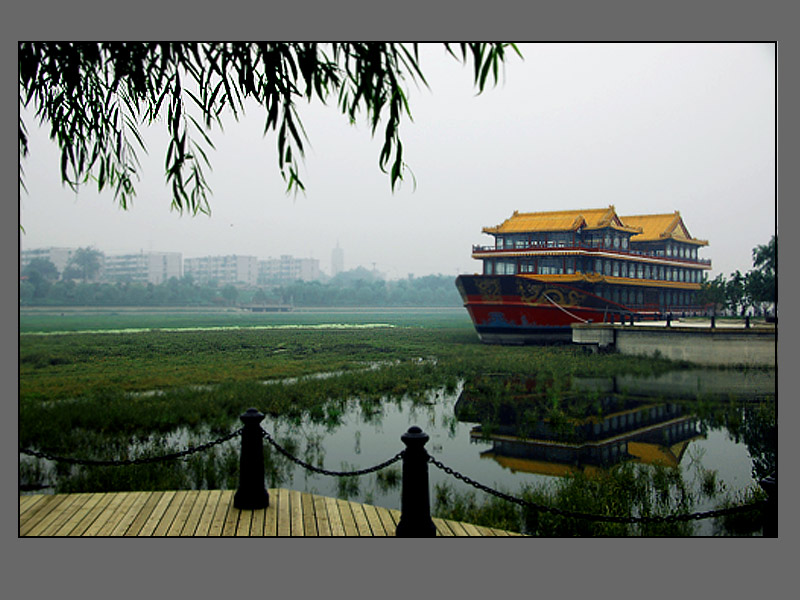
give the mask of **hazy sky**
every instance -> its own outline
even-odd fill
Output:
[[[412,87],[409,100],[414,121],[400,125],[405,157],[417,180],[416,190],[410,175],[395,193],[377,163],[382,140],[372,139],[365,123],[352,127],[336,108],[315,103],[298,105],[310,141],[302,171],[307,193],[288,196],[277,167],[274,135],[262,136],[264,116],[258,107],[238,122],[227,118],[224,131],[211,133],[217,149],[211,152],[211,216],[179,214],[169,210],[169,190],[163,175],[166,135],[160,130],[146,130],[149,156],[141,155],[143,171],[136,200],[127,212],[118,208],[110,191],[100,195],[88,186],[77,195],[59,183],[58,151],[27,114],[31,155],[24,163],[28,192],[21,192],[22,248],[92,246],[109,254],[148,251],[177,251],[188,257],[223,254],[311,257],[329,274],[331,251],[338,243],[344,250],[345,269],[373,266],[391,278],[479,271],[481,265],[470,257],[471,245],[492,241],[480,228],[500,223],[516,209],[523,212],[615,206],[619,215],[679,211],[692,236],[710,241],[700,257],[712,259],[712,275],[752,269],[752,249],[775,234],[776,203],[775,190],[775,53],[773,44],[562,44],[521,44],[524,59],[509,56],[502,83],[476,97],[470,68],[447,56],[439,43],[423,47],[422,65],[431,89]]]

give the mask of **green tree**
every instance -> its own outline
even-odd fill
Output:
[[[307,139],[296,107],[299,100],[329,102],[333,99],[352,124],[363,110],[374,136],[383,120],[383,142],[378,161],[381,170],[389,174],[392,190],[402,180],[405,167],[399,129],[402,117],[411,115],[406,93],[408,83],[426,83],[420,64],[417,44],[375,43],[111,43],[23,42],[18,45],[20,185],[24,188],[23,159],[29,152],[22,107],[31,107],[40,123],[50,127],[50,136],[61,149],[61,180],[73,188],[94,179],[100,191],[109,186],[123,209],[134,198],[138,164],[137,149],[147,151],[139,131],[140,125],[166,124],[170,137],[165,160],[166,178],[172,189],[172,205],[177,211],[209,212],[208,189],[203,168],[210,165],[206,150],[215,148],[209,134],[214,126],[222,127],[222,116],[229,112],[235,119],[244,112],[245,102],[253,99],[266,112],[264,131],[277,133],[278,165],[289,191],[304,190],[298,167]],[[514,44],[496,43],[443,44],[448,53],[465,63],[472,61],[474,81],[480,94],[491,77],[496,84],[508,48],[521,55]]]
[[[748,305],[745,285],[746,279],[744,275],[738,270],[726,281],[726,307],[736,313],[744,315]]]
[[[769,243],[765,245],[760,245],[753,249],[753,263],[754,269],[748,273],[746,284],[748,296],[752,299],[753,304],[777,303],[777,236],[773,235]]]
[[[701,289],[699,294],[700,304],[711,304],[713,314],[716,314],[717,310],[725,307],[726,303],[726,277],[720,273],[716,278],[710,281],[704,280],[701,284]]]
[[[57,267],[48,258],[33,258],[23,270],[22,275],[30,277],[35,273],[47,280],[54,281],[58,279],[59,275]]]
[[[102,253],[98,250],[89,247],[77,249],[68,262],[63,275],[65,279],[81,279],[85,282],[95,279],[99,273],[102,265],[101,259]]]
[[[220,293],[221,295],[229,305],[234,305],[239,295],[237,288],[232,285],[227,285],[222,288]]]
[[[20,274],[25,278],[26,283],[32,286],[32,291],[27,288],[24,290],[21,289],[21,299],[28,301],[34,299],[40,299],[46,297],[49,293],[53,281],[57,280],[59,274],[57,268],[49,259],[43,258],[33,258]]]

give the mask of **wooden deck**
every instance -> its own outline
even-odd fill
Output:
[[[258,510],[240,510],[233,507],[234,490],[94,493],[21,495],[19,503],[19,536],[99,536],[103,537],[142,536],[224,537],[231,536],[299,536],[303,537],[332,536],[354,537],[393,536],[400,517],[400,511],[280,488],[269,489],[270,507]],[[439,536],[506,536],[519,534],[465,523],[433,518]]]

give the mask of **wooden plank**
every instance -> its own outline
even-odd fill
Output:
[[[78,508],[84,504],[89,497],[89,493],[76,493],[74,494],[68,494],[66,499],[54,510],[44,517],[37,525],[30,529],[28,535],[33,536],[50,536],[62,526]]]
[[[374,506],[370,505],[362,505],[362,507],[366,516],[372,535],[375,536],[385,537],[387,533],[383,526],[383,524]]]
[[[124,534],[124,536],[130,537],[139,535],[142,529],[161,499],[164,494],[163,490],[162,491],[150,492],[145,503]]]
[[[165,491],[162,495],[145,522],[142,527],[139,534],[141,536],[151,536],[155,534],[155,531],[170,506],[175,498],[176,492],[174,491]]]
[[[232,505],[234,493],[232,489],[221,492],[219,500],[215,509],[213,518],[209,527],[208,534],[210,536],[218,536],[222,535],[223,528],[227,517],[228,511],[232,509]]]
[[[382,523],[387,536],[395,537],[396,532],[396,523],[394,519],[390,510],[383,507],[376,507],[376,510],[380,519]]]
[[[117,525],[119,521],[127,512],[134,501],[135,497],[133,492],[118,492],[119,495],[122,496],[121,501],[117,506],[113,514],[107,518],[103,526],[98,531],[96,535],[106,537],[111,536],[114,529]]]
[[[181,532],[197,500],[199,490],[184,490],[183,500],[180,505],[164,535],[172,537],[181,535]]]
[[[302,491],[301,496],[303,518],[303,524],[304,536],[310,537],[314,537],[318,536],[318,532],[315,513],[315,508],[313,498],[311,494]]]
[[[230,504],[228,506],[221,533],[222,536],[235,536],[237,529],[238,521],[242,511],[241,511],[233,506],[233,497],[232,495]]]
[[[437,531],[437,535],[443,537],[451,537],[455,535],[453,531],[443,519],[435,518],[431,518],[435,526]]]
[[[290,504],[291,536],[304,536],[302,510],[302,506],[301,493],[296,490],[290,490],[289,492]]]
[[[370,536],[372,535],[366,515],[364,511],[364,506],[354,502],[349,502],[353,515],[358,532],[357,535],[362,536]]]
[[[20,535],[61,536],[135,536],[139,535],[202,536],[210,535],[265,536],[393,536],[401,515],[400,511],[292,490],[271,489],[269,507],[253,511],[241,511],[232,507],[234,490],[202,490],[159,492],[83,493],[74,494],[40,495],[36,498],[20,497]],[[435,518],[433,522],[439,536],[517,536],[521,534],[478,525]]]
[[[27,535],[29,530],[34,527],[53,510],[66,499],[66,495],[54,495],[45,497],[33,507],[25,513],[25,518],[20,520],[19,536],[23,536]]]
[[[94,522],[100,514],[102,514],[113,499],[114,493],[100,493],[94,506],[90,507],[87,513],[67,535],[70,537],[76,537],[83,536],[88,529]]]
[[[80,526],[89,513],[97,506],[104,497],[104,493],[91,493],[86,501],[78,509],[73,512],[69,518],[59,529],[52,533],[53,536],[65,536],[70,535],[73,530]]]
[[[317,495],[313,496],[314,509],[316,520],[317,531],[319,536],[330,537],[331,535],[331,527],[326,504],[324,497]]]
[[[265,515],[267,508],[264,508],[253,511],[250,533],[250,536],[260,537],[264,537]]]
[[[465,529],[461,523],[454,521],[446,520],[446,524],[453,532],[454,536],[464,537],[468,537],[469,533]]]
[[[342,516],[336,499],[331,497],[325,497],[324,502],[327,514],[330,531],[330,536],[342,537],[346,535]]]
[[[280,489],[279,493],[277,523],[277,536],[287,536],[291,535],[291,519],[290,506],[289,491],[286,489]]]
[[[104,525],[98,532],[97,535],[107,537],[118,535],[114,532],[119,529],[121,522],[125,522],[126,526],[129,525],[133,517],[126,521],[126,517],[136,501],[141,492],[117,492],[115,493],[123,495],[122,502],[118,505],[114,514],[109,516]]]
[[[480,531],[475,525],[468,523],[460,523],[470,537],[481,537],[482,533]]]
[[[170,525],[165,534],[170,537],[180,536],[181,532],[192,509],[197,500],[199,494],[199,490],[185,490],[183,500]]]
[[[180,509],[187,495],[188,490],[181,490],[175,492],[175,493],[153,532],[152,535],[157,537],[166,536],[172,525],[176,515]]]
[[[183,524],[178,535],[183,536],[194,536],[197,529],[200,518],[204,510],[209,497],[209,492],[204,490],[197,490],[197,495],[189,513],[187,514]]]
[[[278,508],[279,494],[277,489],[269,489],[268,491],[270,503],[265,512],[264,533],[265,536],[273,537],[278,535]]]
[[[109,535],[114,536],[123,536],[136,518],[150,496],[152,492],[132,492],[133,500],[124,515],[120,518],[118,523],[111,531]]]
[[[344,527],[345,536],[358,536],[359,534],[353,513],[349,502],[342,499],[337,499],[337,503]]]
[[[48,495],[42,494],[32,494],[20,496],[19,514],[21,519],[31,508],[44,499]]]
[[[205,495],[205,501],[203,505],[203,509],[198,518],[194,534],[196,536],[207,536],[212,522],[217,505],[221,496],[221,490],[209,490]]]
[[[104,528],[109,521],[113,519],[125,499],[125,494],[119,493],[109,494],[110,498],[110,502],[104,506],[102,511],[96,517],[89,527],[83,532],[82,536],[97,536]]]
[[[254,511],[252,510],[239,510],[239,516],[235,532],[235,536],[242,537],[250,537],[250,529]]]

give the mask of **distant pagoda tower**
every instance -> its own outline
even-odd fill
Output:
[[[343,250],[340,247],[337,240],[337,245],[335,249],[333,249],[331,259],[331,275],[335,276],[344,270]]]

